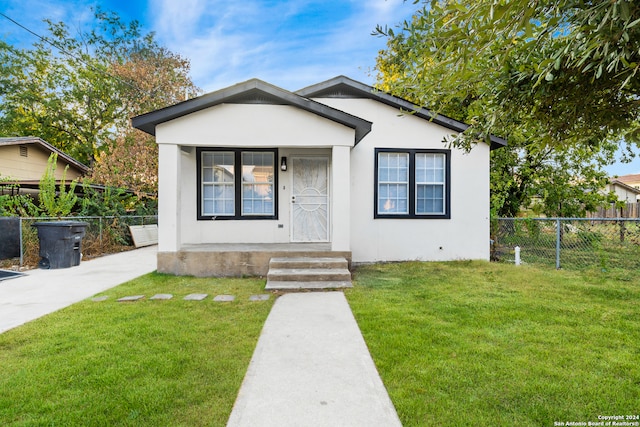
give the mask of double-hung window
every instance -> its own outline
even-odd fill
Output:
[[[375,218],[450,218],[450,150],[387,149],[375,149]]]
[[[209,149],[199,148],[197,152],[198,162],[198,219],[277,219],[276,185],[277,175],[275,167],[277,155],[277,150],[273,149],[266,150],[262,149],[244,150],[234,149]]]

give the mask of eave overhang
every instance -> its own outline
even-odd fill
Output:
[[[363,119],[325,105],[267,83],[258,79],[253,79],[164,108],[140,115],[132,118],[132,126],[151,135],[155,135],[156,126],[183,116],[208,108],[223,104],[255,104],[286,105],[304,110],[351,128],[355,130],[355,145],[371,131],[372,123]]]
[[[306,98],[345,98],[352,99],[357,98],[374,100],[440,125],[459,133],[464,131],[469,128],[468,124],[456,120],[421,107],[406,100],[392,95],[351,79],[345,76],[339,76],[332,79],[299,90],[294,93]],[[490,146],[491,150],[503,147],[507,145],[507,140],[493,135],[490,138]]]
[[[0,137],[0,146],[21,145],[35,145],[50,153],[54,153],[58,155],[58,159],[64,160],[64,161],[73,166],[83,175],[89,172],[89,167],[55,147],[46,141],[38,137],[29,136],[25,137]]]

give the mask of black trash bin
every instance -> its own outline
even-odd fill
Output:
[[[38,264],[39,268],[49,269],[69,268],[80,264],[82,245],[82,240],[88,223],[76,221],[55,221],[51,222],[38,222],[33,224],[37,229],[40,246],[39,253],[41,259]]]
[[[0,217],[0,260],[19,257],[20,255],[20,218],[16,217]]]

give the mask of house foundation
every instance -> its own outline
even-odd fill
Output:
[[[266,276],[269,270],[269,262],[271,258],[290,257],[344,257],[351,267],[351,251],[332,251],[329,243],[292,243],[290,244],[214,244],[186,245],[176,252],[158,252],[158,272],[182,276],[187,275],[199,277],[219,277]]]

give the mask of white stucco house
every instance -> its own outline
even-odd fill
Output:
[[[617,179],[611,179],[605,188],[605,193],[613,192],[617,196],[617,200],[627,203],[636,203],[640,202],[640,189],[638,185],[629,184],[623,181],[621,177]]]
[[[465,124],[432,112],[343,76],[293,92],[254,79],[131,119],[134,127],[156,136],[159,152],[159,228],[158,271],[201,276],[265,274],[270,256],[308,251],[340,253],[353,263],[411,260],[489,259],[489,152],[506,144],[501,138],[493,137],[490,145],[479,145],[469,153],[445,147],[444,138],[468,128]]]

